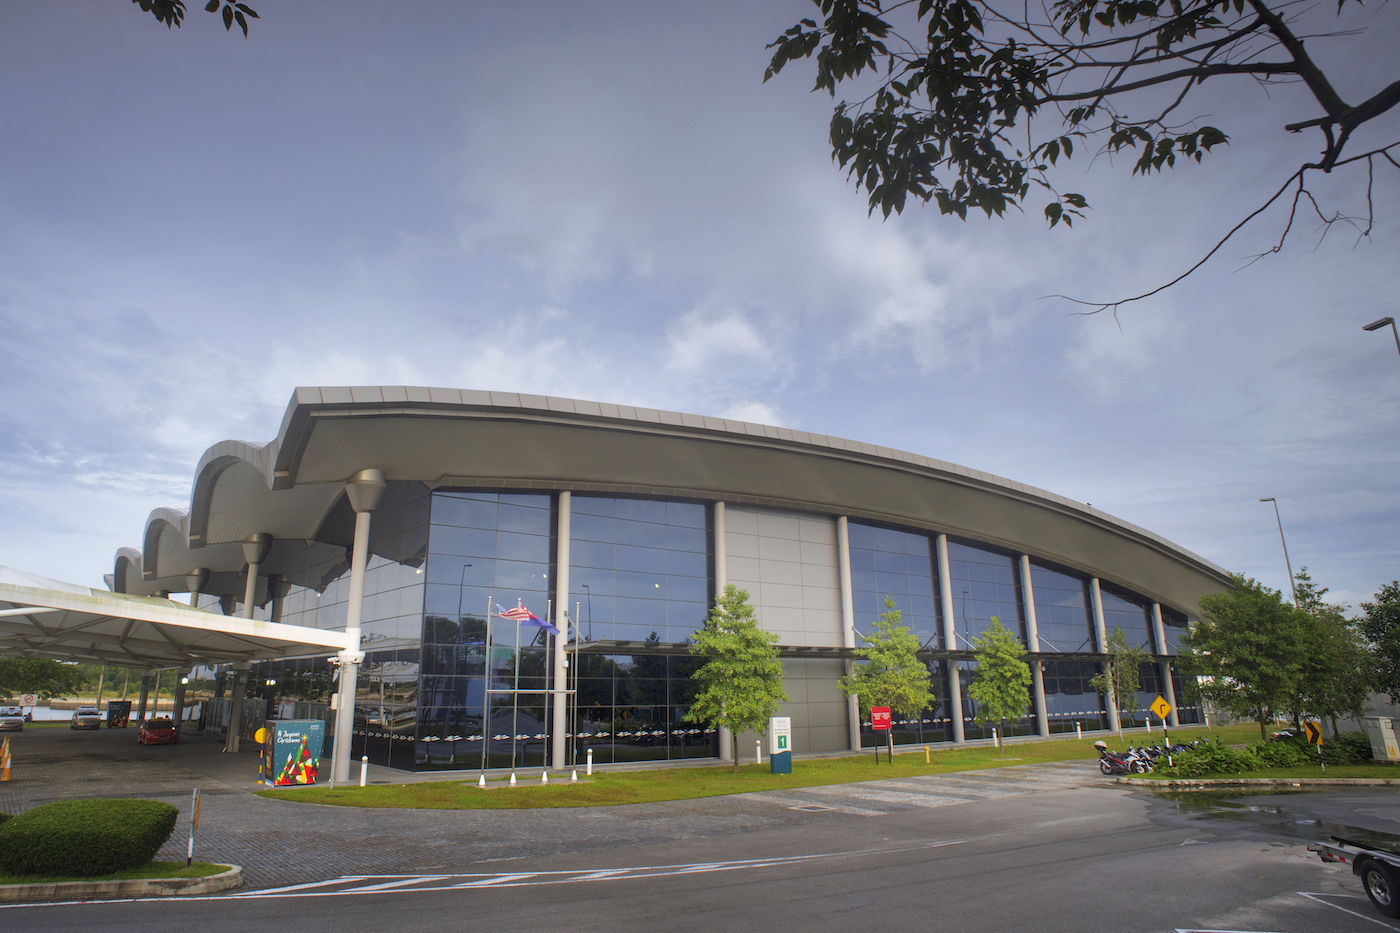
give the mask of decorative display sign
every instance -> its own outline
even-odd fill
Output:
[[[132,701],[128,700],[112,700],[107,702],[106,719],[107,728],[128,728],[130,720]]]
[[[291,720],[287,721],[270,721],[265,725],[266,733],[264,748],[267,755],[263,773],[263,782],[275,785],[314,784],[317,778],[324,740],[325,724],[322,720]]]

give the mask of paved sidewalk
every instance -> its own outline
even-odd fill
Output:
[[[71,732],[65,729],[30,729],[13,737],[15,779],[0,786],[0,810],[15,813],[52,800],[94,796],[160,799],[181,807],[182,817],[161,858],[184,858],[191,789],[197,785],[205,796],[195,854],[199,859],[243,865],[248,888],[315,882],[355,874],[463,872],[482,862],[636,844],[661,843],[772,828],[813,819],[840,821],[1006,796],[1106,785],[1092,760],[942,775],[604,808],[510,811],[360,809],[257,798],[257,757],[251,750],[228,756],[215,736],[187,735],[178,746],[137,746],[134,731]],[[412,775],[372,767],[369,778],[379,784],[445,779],[444,774]]]

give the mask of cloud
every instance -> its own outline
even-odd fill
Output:
[[[692,377],[714,369],[724,374],[757,365],[773,368],[777,354],[746,318],[736,311],[713,313],[698,308],[678,319],[667,330],[667,369]]]

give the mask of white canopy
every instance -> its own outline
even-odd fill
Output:
[[[86,588],[0,566],[0,654],[143,668],[185,667],[250,661],[339,651],[350,645],[344,632],[227,616],[182,605],[163,598],[135,596]]]

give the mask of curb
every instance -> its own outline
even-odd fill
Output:
[[[1370,778],[1230,778],[1204,779],[1164,779],[1134,778],[1121,776],[1116,779],[1115,783],[1146,787],[1185,788],[1204,788],[1218,786],[1316,787],[1353,786],[1400,786],[1400,779]]]
[[[105,881],[89,881],[0,885],[0,903],[16,903],[44,901],[91,900],[97,899],[206,894],[237,888],[244,882],[242,866],[232,865],[223,873],[197,878],[134,879]]]

